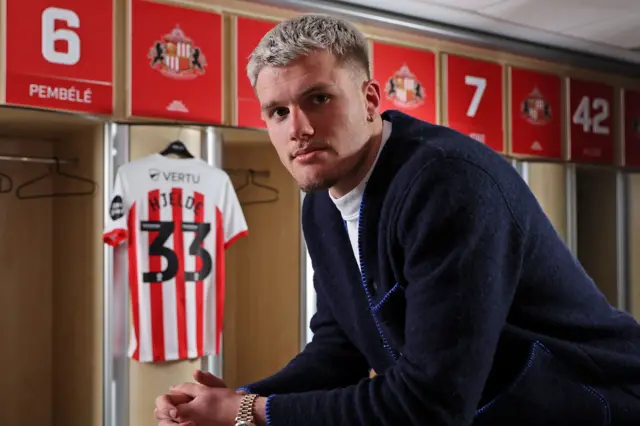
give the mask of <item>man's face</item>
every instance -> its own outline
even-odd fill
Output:
[[[260,71],[256,85],[256,92],[262,108],[262,116],[266,123],[270,138],[282,162],[304,191],[329,188],[357,169],[365,155],[363,148],[371,136],[369,117],[375,117],[379,103],[380,91],[377,83],[365,81],[364,72],[361,77],[351,65],[339,66],[335,57],[329,53],[323,51],[304,56],[285,67],[266,67]]]

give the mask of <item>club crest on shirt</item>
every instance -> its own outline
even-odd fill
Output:
[[[404,65],[386,80],[385,91],[386,97],[398,107],[403,108],[416,108],[424,103],[424,89],[421,83],[411,71],[405,63]]]
[[[196,46],[193,40],[187,37],[181,28],[177,26],[169,33],[164,35],[161,39],[156,41],[149,51],[148,57],[151,61],[150,66],[158,71],[165,76],[170,78],[183,80],[188,79],[193,79],[205,73],[205,68],[207,65],[206,59],[200,48]]]
[[[532,92],[521,102],[521,116],[528,122],[535,125],[546,125],[552,120],[552,113],[550,104],[542,94],[538,88],[534,88]]]
[[[118,220],[124,216],[124,203],[122,197],[119,195],[115,195],[112,200],[110,204],[109,214],[112,220]]]

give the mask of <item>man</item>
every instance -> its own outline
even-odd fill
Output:
[[[156,415],[162,425],[223,426],[250,422],[274,426],[433,425],[460,426],[509,425],[638,425],[640,420],[640,327],[632,317],[611,307],[559,237],[525,183],[507,162],[483,145],[453,130],[423,122],[396,111],[379,112],[381,89],[370,76],[366,41],[361,33],[344,21],[324,16],[305,15],[279,24],[263,38],[251,56],[247,72],[261,105],[271,140],[285,166],[306,193],[301,222],[315,272],[317,311],[311,323],[313,341],[279,373],[244,388],[245,396],[227,388],[217,377],[197,372],[196,383],[183,384],[157,399]],[[369,379],[370,367],[379,374]]]

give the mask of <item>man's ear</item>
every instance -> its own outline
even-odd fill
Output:
[[[364,96],[366,105],[367,116],[370,122],[379,114],[379,110],[381,102],[381,89],[380,85],[377,81],[372,79],[364,82],[363,85]]]

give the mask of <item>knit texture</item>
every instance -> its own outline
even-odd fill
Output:
[[[359,242],[361,259],[355,259],[341,217],[325,190],[305,196],[302,219],[304,234],[315,272],[317,311],[311,323],[314,339],[290,364],[273,376],[245,387],[267,397],[270,426],[438,425],[457,426],[501,424],[536,425],[541,424],[604,425],[621,414],[640,419],[640,325],[631,316],[612,308],[558,235],[524,181],[507,161],[485,146],[453,130],[419,121],[394,110],[383,115],[393,123],[392,132],[367,185],[361,208]],[[374,368],[379,375],[369,380],[368,368]]]

